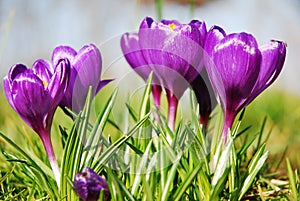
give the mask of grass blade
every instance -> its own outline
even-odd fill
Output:
[[[296,184],[296,179],[291,166],[289,159],[287,157],[286,161],[288,174],[289,182],[289,186],[291,190],[293,199],[296,200],[298,200],[299,197]]]
[[[250,187],[252,183],[257,175],[258,172],[260,171],[264,164],[267,158],[269,153],[268,151],[266,152],[262,155],[265,146],[262,146],[259,150],[255,155],[251,161],[248,170],[249,170],[248,175],[244,181],[244,182],[239,195],[239,200],[241,200],[244,195]]]
[[[145,122],[149,117],[150,114],[147,114],[144,118],[140,120],[128,134],[122,137],[114,143],[102,154],[98,160],[94,162],[91,167],[96,173],[100,172],[103,167],[104,164],[109,160],[111,156],[117,152],[120,146],[121,146],[137,131]]]
[[[197,175],[202,166],[202,165],[200,162],[189,174],[186,178],[180,185],[175,193],[173,198],[174,198],[175,201],[176,201],[180,200],[182,196],[186,191],[187,189],[191,184]]]

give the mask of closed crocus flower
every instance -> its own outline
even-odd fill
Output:
[[[50,132],[54,113],[59,103],[63,97],[67,87],[69,78],[70,65],[68,60],[60,60],[55,67],[53,66],[47,61],[41,59],[36,61],[31,69],[28,69],[24,64],[17,64],[12,66],[8,74],[4,79],[4,90],[9,103],[12,107],[27,124],[40,136],[46,151],[56,179],[59,185],[60,174],[51,143]]]
[[[77,173],[74,178],[73,187],[78,196],[84,201],[97,201],[99,197],[100,191],[102,190],[104,191],[105,199],[103,200],[110,200],[110,194],[107,182],[104,178],[97,174],[90,168],[84,168],[81,172]]]
[[[61,59],[66,59],[70,61],[71,67],[70,79],[70,83],[65,94],[65,95],[60,103],[61,108],[68,107],[73,111],[77,113],[83,108],[85,102],[89,87],[92,86],[93,96],[97,94],[101,88],[112,80],[100,80],[101,73],[102,69],[102,61],[100,51],[95,45],[91,44],[83,47],[77,52],[71,47],[67,46],[59,46],[54,49],[52,56],[52,62],[55,66]]]
[[[137,33],[126,33],[122,35],[121,40],[121,48],[126,59],[129,64],[136,73],[143,78],[144,81],[148,81],[147,80],[152,70],[145,60],[143,56],[141,48],[139,44],[139,40],[138,35]],[[152,92],[155,104],[158,109],[160,108],[160,103],[161,93],[162,89],[158,81],[156,76],[154,75],[152,79]]]
[[[223,139],[226,140],[228,129],[230,129],[238,112],[250,103],[277,78],[283,66],[286,53],[286,47],[284,43],[280,41],[272,41],[265,45],[258,47],[256,40],[252,35],[245,33],[235,33],[226,35],[224,30],[219,27],[215,26],[210,29],[207,35],[205,46],[205,49],[207,53],[206,62],[207,70],[215,92],[221,104],[224,114]]]
[[[151,17],[146,17],[141,23],[139,31],[134,37],[136,38],[134,42],[142,54],[138,53],[138,60],[130,62],[136,64],[141,61],[150,67],[159,83],[165,90],[167,94],[168,104],[168,124],[171,129],[174,130],[178,101],[186,90],[202,69],[202,61],[203,47],[206,31],[205,23],[195,20],[187,24],[181,24],[177,21],[173,20],[163,20],[160,22],[155,22]]]
[[[212,87],[208,79],[208,77],[206,71],[202,71],[195,79],[191,84],[193,90],[195,94],[197,101],[199,105],[199,112],[200,116],[199,123],[204,126],[205,129],[207,129],[209,120],[210,118],[210,114],[217,104],[215,97],[212,91]]]

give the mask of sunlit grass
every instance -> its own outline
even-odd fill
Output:
[[[214,197],[254,199],[259,197],[265,199],[273,197],[290,198],[298,196],[297,190],[299,186],[298,175],[294,170],[299,168],[298,164],[299,158],[298,153],[299,131],[298,127],[299,117],[299,97],[280,91],[273,90],[264,93],[247,108],[239,131],[252,126],[233,143],[232,142],[219,153],[214,127],[218,126],[218,119],[220,115],[220,107],[214,111],[213,123],[210,125],[211,153],[207,153],[209,158],[199,160],[198,155],[203,154],[201,148],[203,142],[201,138],[201,132],[193,129],[197,121],[193,121],[189,127],[184,121],[177,132],[178,138],[187,138],[195,132],[199,135],[199,144],[193,142],[191,146],[184,149],[180,160],[176,160],[177,150],[167,149],[159,153],[166,166],[153,172],[138,174],[124,173],[113,168],[104,167],[100,161],[109,161],[109,165],[121,165],[114,162],[113,157],[122,157],[122,152],[115,156],[116,146],[125,153],[130,144],[132,153],[141,153],[139,158],[131,158],[140,162],[134,163],[138,171],[144,171],[150,163],[142,163],[144,156],[149,157],[146,153],[157,150],[161,146],[169,147],[167,141],[163,138],[140,140],[129,136],[133,134],[130,130],[134,128],[139,119],[143,122],[136,128],[146,133],[148,128],[143,129],[145,125],[159,133],[165,133],[166,137],[170,135],[166,129],[155,126],[154,122],[143,119],[149,109],[147,105],[147,99],[141,94],[137,95],[138,101],[131,97],[127,107],[121,102],[115,101],[114,108],[123,108],[109,114],[110,123],[106,122],[104,136],[108,143],[116,143],[112,147],[106,147],[99,159],[95,157],[94,162],[89,162],[98,173],[106,174],[113,198],[116,200],[126,195],[128,200],[139,199],[151,199],[155,198],[164,199],[204,198]],[[3,152],[0,156],[1,161],[0,184],[1,192],[0,199],[11,199],[26,200],[30,198],[38,198],[45,200],[57,196],[54,186],[45,189],[41,183],[35,183],[30,174],[26,174],[28,160],[18,160],[25,157],[16,152],[16,148],[6,143],[0,138],[0,147]],[[58,109],[55,115],[52,127],[52,136],[55,152],[65,174],[69,175],[68,179],[63,181],[61,195],[71,196],[72,200],[77,199],[70,185],[73,176],[85,162],[79,166],[72,161],[85,154],[80,148],[80,135],[86,135],[71,131],[73,120],[64,114],[62,110]],[[0,99],[3,104],[2,114],[0,116],[0,130],[18,146],[22,149],[42,168],[46,175],[51,175],[51,170],[47,167],[48,161],[45,154],[38,136],[26,125],[10,107],[2,93]],[[90,122],[95,122],[98,114],[108,109],[109,98],[112,93],[111,88],[107,88],[99,93],[91,109],[96,113],[90,116]],[[69,134],[69,140],[73,136],[75,144],[67,144],[60,134],[59,126]],[[251,138],[262,132],[261,139],[256,137],[250,148],[245,148],[247,157],[243,155],[246,144],[251,142]],[[231,164],[239,169],[228,169],[222,161],[230,158]],[[212,162],[215,155],[220,158],[216,169],[213,170]],[[66,157],[66,150],[75,151],[71,158]],[[53,177],[47,177],[50,187],[54,182]],[[179,144],[190,142],[178,139]],[[291,194],[287,186],[290,180]],[[286,146],[288,148],[285,156],[283,156]],[[127,130],[124,121],[128,121]],[[176,140],[176,136],[172,136],[171,140]],[[277,193],[278,185],[282,189]],[[200,189],[194,187],[201,184]],[[267,163],[263,164],[268,155]],[[118,101],[118,95],[113,99]],[[164,161],[166,156],[171,158]],[[266,148],[263,144],[266,139]],[[127,109],[131,112],[124,113]],[[232,148],[236,153],[230,151]],[[180,106],[186,108],[190,106]],[[171,164],[170,159],[174,160]],[[74,171],[69,172],[70,168]],[[228,184],[224,184],[228,180]]]
[[[300,125],[299,127],[300,119],[300,97],[294,94],[277,90],[267,90],[256,99],[246,110],[247,114],[244,119],[243,124],[245,126],[251,125],[252,126],[251,130],[256,131],[260,128],[259,127],[265,116],[267,119],[267,129],[271,131],[268,141],[267,146],[270,150],[272,154],[281,154],[287,147],[287,156],[291,159],[293,165],[298,165],[299,168],[300,157],[299,153],[300,149]]]

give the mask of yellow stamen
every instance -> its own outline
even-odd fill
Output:
[[[43,84],[44,87],[47,87],[48,85],[48,83],[43,79],[42,78],[40,75],[37,75],[41,80]]]
[[[173,31],[177,26],[176,24],[172,23],[168,25]]]

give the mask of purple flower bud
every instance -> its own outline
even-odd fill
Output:
[[[144,81],[148,81],[147,80],[152,70],[143,57],[141,48],[139,44],[139,40],[138,35],[137,33],[126,33],[122,35],[121,42],[121,47],[124,55],[127,61],[135,72],[140,76],[142,77]],[[152,92],[155,104],[158,109],[160,108],[160,102],[161,92],[162,90],[158,80],[156,76],[154,75],[152,79],[153,84],[152,87]]]
[[[273,83],[278,76],[283,66],[286,53],[286,47],[284,43],[279,41],[272,41],[268,44],[261,47],[258,47],[256,40],[252,35],[245,33],[237,33],[226,35],[224,30],[219,27],[215,26],[210,29],[207,35],[205,46],[207,54],[205,61],[208,73],[217,97],[221,104],[224,114],[224,119],[223,136],[226,142],[227,132],[231,127],[238,112],[249,104],[264,90]]]
[[[194,92],[198,103],[200,107],[199,108],[200,117],[199,122],[203,125],[205,129],[207,129],[209,120],[210,119],[210,115],[212,111],[215,107],[217,103],[215,99],[215,97],[212,91],[212,87],[208,79],[206,71],[202,71],[191,84],[192,88]]]
[[[95,96],[101,88],[112,80],[100,80],[101,73],[102,69],[102,61],[100,51],[95,45],[91,44],[83,47],[77,52],[72,48],[68,46],[59,46],[55,48],[52,54],[52,61],[54,65],[62,59],[68,59],[71,65],[70,84],[60,104],[61,108],[67,107],[78,113],[83,107],[85,102],[89,87],[92,86],[93,92],[93,96]]]
[[[3,80],[5,93],[9,103],[12,107],[27,124],[40,136],[45,148],[51,165],[58,183],[59,183],[59,170],[55,158],[51,143],[50,132],[54,113],[65,92],[68,85],[70,68],[70,62],[66,59],[60,60],[54,67],[47,61],[41,59],[34,62],[32,69],[28,69],[24,64],[17,64],[12,66],[8,74]]]
[[[74,180],[73,187],[78,196],[84,201],[97,201],[101,190],[103,189],[104,191],[105,196],[106,200],[110,200],[110,194],[107,182],[104,178],[95,173],[91,168],[84,168],[82,172],[76,174]]]

